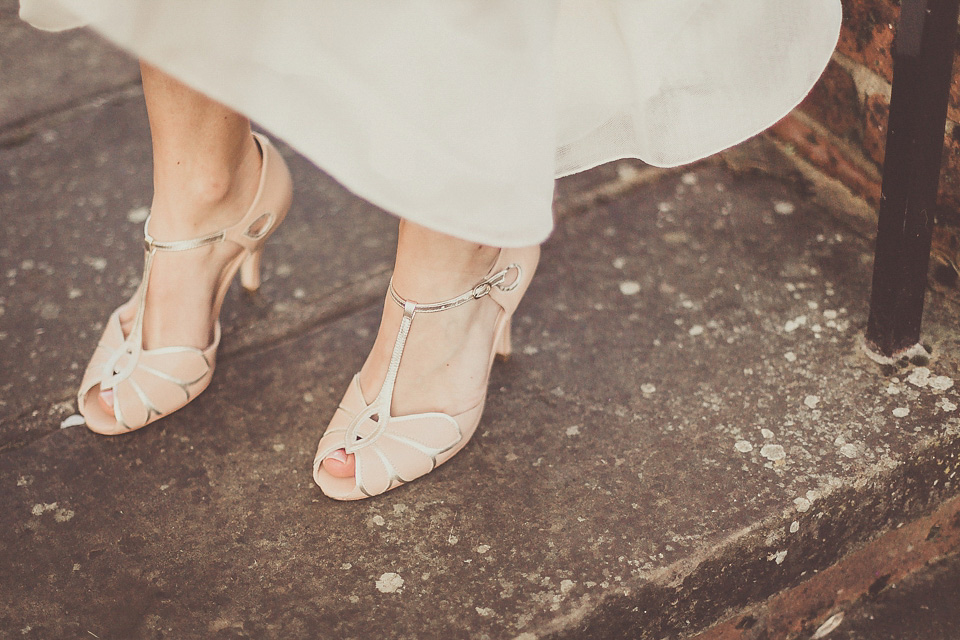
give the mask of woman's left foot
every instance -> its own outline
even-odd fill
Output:
[[[315,478],[327,495],[339,499],[355,499],[377,494],[424,474],[453,455],[467,442],[479,421],[494,353],[509,353],[509,320],[531,277],[539,255],[539,247],[503,250],[475,245],[464,247],[439,267],[426,261],[422,252],[405,252],[403,233],[392,285],[398,297],[388,294],[375,345],[321,441],[315,465]],[[428,303],[458,299],[460,303],[443,309],[430,309]],[[356,477],[357,457],[361,457],[360,477]],[[495,282],[477,285],[492,275]],[[402,331],[407,331],[404,341],[397,338]],[[399,361],[391,373],[391,359]]]
[[[437,412],[456,415],[478,404],[483,399],[486,389],[487,361],[491,352],[495,325],[501,308],[488,297],[446,312],[418,315],[405,344],[402,365],[399,370],[391,405],[391,414],[397,416],[428,412]],[[359,382],[365,403],[373,402],[386,377],[391,356],[404,311],[387,295],[376,341],[359,374]],[[395,282],[394,287],[405,299],[434,301],[447,299],[472,288],[487,273],[491,260],[476,276],[467,279],[449,275],[451,284],[446,287],[433,287],[437,290],[456,291],[452,294],[422,293],[431,288],[426,282],[419,287],[403,286]],[[324,461],[324,468],[335,477],[352,477],[354,473],[354,457],[340,449]],[[411,294],[409,290],[420,290],[420,295]]]

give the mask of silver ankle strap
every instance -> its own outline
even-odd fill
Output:
[[[197,238],[179,241],[163,242],[165,241],[158,241],[149,234],[148,227],[150,220],[150,216],[148,216],[144,224],[144,247],[147,252],[151,254],[154,250],[169,251],[183,251],[192,249],[223,241],[226,236],[226,230],[220,230]]]
[[[394,287],[392,277],[390,281],[389,291],[394,301],[401,307],[406,308],[408,304],[412,304],[415,313],[429,313],[442,311],[458,307],[472,300],[481,298],[489,294],[495,287],[504,292],[510,291],[517,287],[522,277],[522,269],[518,264],[512,263],[500,271],[485,278],[476,285],[473,289],[458,296],[444,301],[433,303],[414,303],[401,297]],[[511,270],[516,270],[516,277],[508,284],[503,284]]]

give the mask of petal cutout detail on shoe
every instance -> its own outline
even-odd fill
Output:
[[[381,414],[375,422],[368,415],[372,405],[364,405],[361,411],[351,411],[348,406],[356,410],[358,396],[362,398],[356,377],[319,444],[314,466],[314,477],[330,496],[342,499],[378,495],[400,484],[409,482],[433,470],[439,463],[439,457],[463,442],[463,434],[456,418],[437,412],[395,417]],[[335,479],[322,469],[323,460],[334,451],[341,448],[356,456],[356,471],[350,488],[340,479]],[[344,494],[344,488],[353,489]]]
[[[91,429],[101,434],[112,435],[136,429],[180,408],[201,392],[208,385],[215,363],[215,356],[220,337],[220,325],[216,324],[214,342],[205,350],[189,347],[166,347],[150,350],[142,350],[123,337],[118,310],[111,315],[102,337],[85,373],[78,397],[79,408]],[[114,390],[113,417],[106,413],[96,401],[95,392],[101,389]]]

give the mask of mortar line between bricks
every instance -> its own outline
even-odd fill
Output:
[[[372,287],[363,284],[386,274],[390,269],[382,269],[364,277],[363,281],[352,283],[326,296],[335,300],[331,309],[321,311],[311,319],[295,325],[283,333],[233,350],[225,351],[218,359],[222,365],[255,353],[269,350],[296,340],[307,334],[351,316],[363,313],[380,303],[382,287],[378,287],[375,294]],[[58,427],[49,429],[38,429],[26,433],[23,438],[15,439],[8,443],[0,443],[0,456],[9,453],[53,434],[59,433],[61,429]],[[0,422],[0,434],[8,427],[36,413],[43,413],[55,405],[74,401],[74,395],[67,397],[54,398],[40,405],[27,408],[16,415]],[[358,288],[362,289],[359,295],[351,297],[348,293]],[[347,298],[346,302],[337,305],[336,298]]]

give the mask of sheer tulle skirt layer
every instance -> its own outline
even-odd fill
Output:
[[[774,123],[803,99],[829,60],[839,32],[840,0],[227,0],[22,0],[21,15],[39,28],[60,29],[87,23],[115,42],[260,123],[361,196],[391,212],[446,233],[496,246],[521,246],[540,242],[550,233],[553,179],[622,157],[636,157],[656,166],[674,166],[690,162],[742,141]]]

